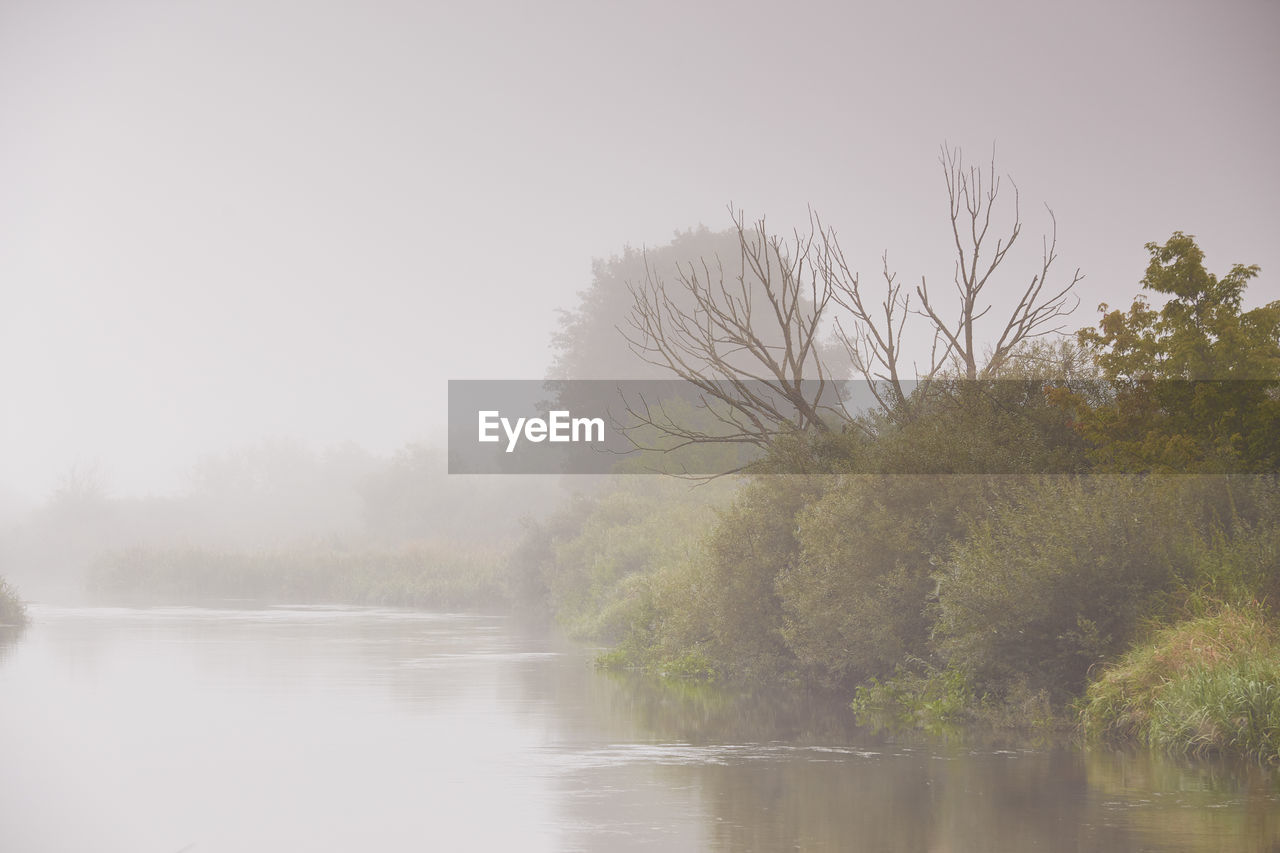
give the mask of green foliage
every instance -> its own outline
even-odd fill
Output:
[[[786,617],[782,636],[809,676],[828,686],[849,686],[869,676],[886,676],[907,656],[926,656],[930,625],[926,607],[934,586],[932,554],[965,529],[961,508],[983,501],[986,478],[914,475],[846,477],[799,513],[796,535],[802,552],[778,577],[778,590]]]
[[[554,612],[551,599],[550,580],[559,572],[556,563],[556,544],[578,535],[592,510],[592,503],[581,495],[575,495],[542,521],[527,516],[521,519],[522,533],[508,554],[507,564],[516,600],[529,612],[547,614]]]
[[[887,473],[847,475],[800,512],[797,522],[801,556],[779,576],[778,586],[786,615],[784,637],[808,676],[824,684],[847,687],[870,676],[886,677],[906,658],[929,658],[934,614],[931,607],[936,559],[970,531],[972,519],[982,515],[1007,477],[992,475],[1078,469],[1083,465],[1083,445],[1068,426],[1064,412],[1045,397],[1045,381],[1079,377],[1088,372],[1079,365],[1080,353],[1071,346],[1040,345],[1021,349],[996,379],[980,381],[940,381],[918,391],[903,413],[887,413],[867,421],[875,439],[841,440],[854,455],[844,461],[852,470]]]
[[[655,477],[614,478],[605,491],[592,497],[577,496],[544,523],[530,524],[510,563],[527,588],[534,573],[541,581],[549,608],[574,636],[615,644],[597,663],[606,668],[641,668],[656,674],[707,679],[718,677],[720,664],[712,658],[711,602],[718,597],[703,537],[716,520],[715,507],[731,497],[738,484],[725,480],[699,486]]]
[[[1081,705],[1081,722],[1086,733],[1094,738],[1121,739],[1134,738],[1173,752],[1197,754],[1215,752],[1249,755],[1264,761],[1280,762],[1280,645],[1275,624],[1262,607],[1219,605],[1214,613],[1166,627],[1148,641],[1132,649],[1091,683]]]
[[[945,727],[970,718],[977,703],[969,678],[957,669],[935,670],[922,675],[900,669],[892,677],[883,682],[874,678],[857,687],[851,707],[861,724],[893,724],[936,728]]]
[[[777,677],[790,671],[796,659],[784,638],[785,614],[777,580],[798,560],[797,517],[804,507],[820,496],[830,478],[793,475],[754,480],[742,489],[732,506],[723,511],[705,543],[705,576],[702,601],[710,654],[731,674],[756,680]]]
[[[1215,478],[1196,478],[1197,502],[1206,534],[1193,542],[1195,571],[1181,590],[1184,608],[1190,615],[1202,615],[1223,601],[1241,602],[1260,601],[1275,607],[1280,604],[1280,478],[1273,476],[1236,476]]]
[[[979,683],[998,692],[1021,680],[1062,700],[1082,688],[1091,665],[1124,649],[1145,616],[1168,611],[1176,581],[1193,576],[1188,485],[1176,479],[1100,476],[1087,478],[1049,477],[1010,483],[1005,493],[974,525],[970,537],[956,545],[938,573],[937,647],[946,660],[974,674]]]
[[[1242,313],[1243,297],[1249,281],[1260,273],[1257,266],[1236,265],[1221,279],[1204,269],[1204,256],[1192,236],[1177,232],[1163,245],[1149,243],[1145,246],[1152,258],[1141,284],[1144,290],[1170,297],[1158,311],[1150,307],[1145,297],[1139,294],[1127,314],[1116,310],[1104,315],[1097,330],[1081,330],[1081,342],[1099,348],[1097,362],[1108,380],[1125,383],[1145,379],[1274,379],[1280,375],[1280,301]]]
[[[597,669],[606,670],[621,670],[631,668],[632,664],[626,650],[616,647],[601,651],[594,657],[594,663]]]
[[[1186,471],[1229,470],[1271,472],[1280,469],[1280,306],[1280,300],[1245,312],[1242,308],[1247,283],[1258,274],[1258,267],[1238,265],[1220,279],[1203,268],[1203,253],[1191,237],[1177,231],[1164,245],[1146,244],[1152,259],[1142,283],[1143,289],[1169,298],[1157,311],[1139,294],[1127,313],[1116,310],[1104,314],[1097,328],[1079,331],[1080,342],[1096,349],[1098,366],[1114,391],[1114,398],[1099,406],[1065,394],[1059,399],[1074,412],[1079,431],[1093,443],[1093,459],[1105,469],[1123,471],[1167,470]]]
[[[972,474],[1021,474],[1084,471],[1086,444],[1074,429],[1068,416],[1047,391],[1054,386],[1085,387],[1096,384],[1096,373],[1085,363],[1081,350],[1065,342],[1055,345],[1040,343],[1025,346],[1012,355],[998,374],[980,381],[946,377],[919,387],[901,411],[885,412],[868,420],[876,440],[864,451],[859,470],[892,473]]]
[[[712,656],[711,612],[713,604],[719,597],[704,544],[693,537],[689,542],[690,549],[684,558],[662,565],[651,575],[636,583],[644,593],[627,598],[627,631],[618,648],[624,652],[628,665],[657,674],[678,673],[685,677],[698,677],[708,680],[719,678],[725,663]]]
[[[596,619],[577,623],[590,625],[592,637],[617,640],[627,665],[660,674],[707,679],[725,677],[761,681],[784,677],[794,662],[781,636],[782,613],[774,585],[780,567],[794,558],[797,548],[794,536],[794,515],[818,486],[811,478],[789,477],[742,486],[728,506],[711,514],[710,502],[686,530],[667,526],[662,544],[667,557],[648,567],[649,574],[633,576],[613,586]],[[732,484],[722,482],[716,486],[721,497],[727,497]],[[718,493],[697,489],[707,501]],[[677,514],[687,522],[691,517],[686,507]]]
[[[4,578],[0,576],[0,630],[26,627],[28,616],[25,604],[19,596],[17,592]]]
[[[715,664],[708,655],[699,649],[691,649],[679,655],[663,662],[658,671],[664,677],[669,678],[693,680],[711,683],[717,681],[719,677],[719,672]]]
[[[700,534],[714,521],[711,505],[729,494],[732,483],[695,488],[686,483],[657,477],[627,477],[614,479],[607,490],[591,498],[576,497],[564,511],[530,533],[547,537],[538,567],[546,587],[549,604],[558,619],[579,636],[615,643],[634,630],[633,625],[644,621],[644,614],[631,611],[648,607],[647,578],[667,566],[687,563]]]
[[[1053,704],[1045,689],[1033,689],[1024,682],[1014,682],[998,697],[979,691],[971,676],[956,668],[926,666],[915,670],[902,667],[884,681],[874,678],[857,687],[851,706],[860,724],[895,731],[917,727],[938,734],[951,734],[959,725],[995,730],[1021,729],[1043,732],[1068,731],[1074,727],[1074,720]]]
[[[529,523],[509,562],[513,583],[544,605],[575,636],[615,645],[598,663],[607,668],[640,668],[655,673],[707,678],[714,677],[715,667],[702,649],[709,637],[704,601],[709,587],[702,538],[715,521],[715,506],[729,499],[737,485],[727,480],[696,486],[659,477],[617,477],[595,496],[576,495],[559,511],[540,523]]]

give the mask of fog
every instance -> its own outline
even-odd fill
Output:
[[[0,767],[0,849],[44,850],[797,849],[1280,849],[1280,563],[1280,157],[1280,5],[1273,0],[914,3],[544,2],[0,0]],[[623,396],[624,431],[598,401]],[[527,418],[545,391],[562,410]],[[831,381],[863,378],[859,398]]]
[[[1278,128],[1274,3],[1075,4],[1043,12],[1021,4],[933,5],[871,9],[845,4],[445,5],[252,2],[208,4],[11,2],[0,13],[0,275],[7,299],[0,317],[0,503],[31,506],[47,499],[74,468],[95,467],[111,496],[181,493],[197,460],[269,439],[293,440],[318,453],[349,442],[386,457],[412,441],[441,441],[447,378],[538,378],[546,373],[557,317],[591,281],[591,259],[667,242],[678,229],[727,226],[729,202],[787,232],[814,208],[837,230],[858,268],[874,277],[886,249],[905,281],[952,273],[938,147],[948,141],[981,163],[995,144],[999,169],[1018,180],[1032,264],[1049,203],[1058,217],[1061,265],[1082,268],[1080,325],[1090,323],[1096,303],[1127,298],[1144,268],[1143,244],[1179,229],[1196,234],[1214,264],[1259,263],[1264,273],[1253,294],[1276,293],[1279,166],[1271,152]]]

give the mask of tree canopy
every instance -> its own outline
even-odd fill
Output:
[[[1242,309],[1248,283],[1259,274],[1259,267],[1236,264],[1221,278],[1205,270],[1203,253],[1192,236],[1176,231],[1165,244],[1150,243],[1145,246],[1151,257],[1140,292],[1127,312],[1099,307],[1104,313],[1096,328],[1078,332],[1080,342],[1095,349],[1097,363],[1112,393],[1101,405],[1084,405],[1079,397],[1071,398],[1079,431],[1094,444],[1096,461],[1106,468],[1127,471],[1160,470],[1191,471],[1222,470],[1275,471],[1280,465],[1280,300],[1246,311]],[[1148,302],[1148,293],[1169,297],[1159,309]]]

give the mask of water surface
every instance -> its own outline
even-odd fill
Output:
[[[32,607],[33,627],[0,653],[0,851],[274,851],[571,850],[1200,851],[1280,849],[1280,788],[1273,773],[1239,762],[1178,762],[1141,752],[1083,751],[1071,745],[893,736],[857,729],[841,704],[796,697],[741,698],[717,690],[594,671],[588,651],[501,617],[344,608],[146,609]]]

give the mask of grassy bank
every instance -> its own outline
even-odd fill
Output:
[[[336,603],[412,607],[467,607],[505,605],[510,598],[502,554],[499,549],[447,544],[420,544],[392,550],[352,550],[312,548],[250,552],[219,551],[202,549],[130,549],[106,555],[94,566],[89,579],[89,589],[99,600],[198,603],[230,599],[298,603]]]
[[[0,630],[9,629],[18,629],[24,627],[27,623],[28,618],[25,605],[14,589],[4,578],[0,577]]]
[[[1240,754],[1271,763],[1280,763],[1280,637],[1261,606],[1221,606],[1213,613],[1168,627],[1147,642],[1137,645],[1091,683],[1081,705],[1081,722],[1086,733],[1095,738],[1115,740],[1135,739],[1160,749],[1189,754]]]
[[[957,725],[999,729],[1062,730],[1078,726],[1090,740],[1117,743],[1138,742],[1171,754],[1241,756],[1267,763],[1280,763],[1280,632],[1262,605],[1216,605],[1209,614],[1175,623],[1129,649],[1114,664],[1095,673],[1083,696],[1069,708],[1050,701],[1047,692],[1019,684],[999,695],[975,692],[973,679],[956,670],[902,671],[883,681],[873,679],[858,687],[852,706],[861,723],[878,727],[944,730]]]

